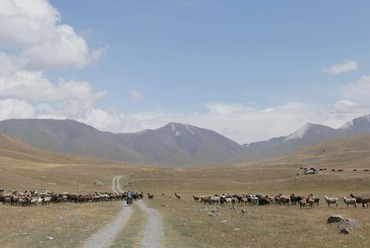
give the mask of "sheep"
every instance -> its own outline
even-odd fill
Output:
[[[230,197],[226,197],[226,204],[228,205],[233,204],[233,199]]]
[[[307,203],[310,205],[311,209],[316,202],[317,206],[319,203],[319,198],[317,197],[313,198],[315,197],[309,197],[306,199]]]
[[[247,198],[251,205],[256,206],[254,205],[258,205],[259,199],[256,195],[249,193],[247,196]]]
[[[225,202],[227,205],[227,199],[226,195],[222,194],[220,197],[220,203],[222,206]]]
[[[279,204],[287,205],[291,205],[291,199],[290,195],[284,195],[280,194],[277,196],[275,196],[275,202],[277,202]]]
[[[315,204],[316,202],[317,206],[319,206],[320,198],[317,196],[312,195],[314,194],[310,194],[308,197],[314,201]]]
[[[304,197],[302,197],[302,198],[299,202],[300,209],[301,208],[305,206],[308,205],[312,208],[315,203],[316,203],[314,198],[309,195],[310,196]]]
[[[324,197],[326,202],[330,208],[330,204],[336,204],[336,207],[340,206],[338,204],[338,198],[332,197],[328,197],[325,195]]]
[[[349,205],[353,205],[353,207],[357,208],[356,198],[352,198],[351,196],[351,198],[347,198],[345,195],[343,198],[344,202],[347,206],[347,209]]]
[[[216,196],[211,196],[209,199],[209,201],[210,205],[215,204],[219,204],[220,202],[220,196],[218,196],[214,195]]]
[[[50,204],[52,198],[51,195],[43,195],[42,198],[43,200],[42,205],[46,205]]]
[[[202,196],[199,196],[200,201],[199,201],[201,204],[203,201],[206,206],[207,202],[209,202],[210,195],[201,195]]]
[[[306,206],[307,202],[306,198],[302,198],[299,202],[300,209],[301,208],[304,206]]]
[[[248,202],[248,198],[246,197],[241,197],[240,200],[240,205],[244,205],[242,204],[246,205]]]
[[[272,201],[273,197],[271,197],[267,195],[257,195],[258,199],[258,205],[270,205]]]

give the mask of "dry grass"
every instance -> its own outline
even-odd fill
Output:
[[[26,207],[1,206],[0,217],[2,221],[1,230],[1,247],[78,247],[82,241],[97,231],[101,227],[105,225],[115,217],[117,212],[120,208],[120,203],[110,203],[82,204],[51,204],[50,206]]]
[[[325,144],[326,150],[325,155],[321,154],[323,147],[313,148],[308,152],[254,163],[185,169],[155,168],[89,159],[66,158],[58,155],[52,163],[54,155],[39,153],[35,155],[23,155],[33,152],[24,148],[14,151],[0,150],[0,188],[21,191],[46,189],[57,192],[73,192],[86,193],[111,191],[112,178],[117,175],[125,175],[132,184],[130,190],[155,193],[154,201],[144,200],[148,206],[158,209],[164,217],[166,247],[333,247],[366,247],[370,245],[370,209],[359,208],[355,209],[345,207],[342,200],[343,196],[351,194],[370,194],[370,172],[364,172],[369,166],[370,159],[361,152],[354,156],[352,149],[349,158],[332,147],[334,144]],[[1,237],[1,247],[79,247],[84,240],[114,218],[121,208],[121,201],[101,203],[73,204],[69,203],[35,207],[15,207],[0,205],[0,217],[3,223],[0,227]],[[236,206],[236,210],[225,207],[204,205],[193,201],[192,195],[223,193],[240,193],[287,194],[306,195],[312,193],[321,197],[321,206],[302,209],[296,206]],[[114,247],[139,247],[141,231],[145,223],[145,214],[134,205],[135,210],[134,217],[116,240]],[[350,235],[341,235],[336,224],[326,224],[327,218],[334,213],[358,220],[361,226],[353,229]],[[316,175],[296,175],[301,171],[299,167],[308,165],[328,169]],[[323,201],[323,195],[335,196],[341,199],[339,208],[329,207]],[[218,213],[218,217],[211,217],[207,214],[212,210]],[[333,168],[337,169],[342,168],[344,172],[331,172]],[[96,180],[103,182],[100,186],[92,184]],[[181,200],[176,200],[175,192],[181,195]],[[127,186],[128,181],[122,183]],[[41,159],[37,156],[46,156]],[[242,213],[241,208],[247,212]]]
[[[369,209],[359,209],[346,208],[341,200],[339,208],[328,208],[323,199],[325,194],[340,198],[351,193],[368,194],[370,186],[370,174],[363,172],[352,172],[348,169],[341,173],[326,172],[317,175],[297,176],[300,167],[293,168],[289,165],[267,166],[262,167],[258,166],[247,166],[184,170],[145,170],[135,173],[135,185],[155,194],[154,202],[146,200],[147,205],[159,209],[165,217],[167,238],[166,243],[167,247],[281,247],[283,243],[285,247],[335,247],[339,246],[358,247],[363,247],[370,243],[370,219],[368,215]],[[194,202],[191,195],[223,193],[240,193],[288,194],[305,195],[312,193],[321,197],[321,205],[317,207],[301,209],[297,206],[242,206],[236,205],[236,210],[232,210],[230,206],[223,207],[206,205]],[[351,235],[340,235],[336,224],[326,224],[327,219],[334,213],[358,220],[362,224],[360,228],[353,229]],[[213,210],[218,213],[219,217],[209,217],[208,213]],[[181,194],[182,198],[179,202],[174,195],[174,191]],[[248,213],[242,213],[240,209],[244,209]]]

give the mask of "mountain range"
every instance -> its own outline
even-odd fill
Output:
[[[325,140],[356,135],[370,134],[370,114],[351,120],[338,129],[334,129],[323,125],[308,123],[298,130],[287,136],[275,137],[269,140],[250,143],[241,145],[213,131],[185,124],[171,122],[161,128],[133,133],[115,133],[100,131],[88,125],[72,120],[36,119],[13,119],[0,121],[0,133],[17,139],[36,148],[59,153],[82,157],[94,157],[109,160],[115,160],[130,163],[135,163],[174,167],[193,166],[257,160],[290,153],[304,147],[315,144]]]

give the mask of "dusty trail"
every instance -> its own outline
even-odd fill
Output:
[[[120,179],[123,177],[121,176],[116,176],[113,178],[112,185],[112,191],[116,193],[123,193],[123,191],[120,186]]]
[[[161,237],[162,239],[164,233],[163,230],[163,222],[161,214],[157,211],[155,209],[149,208],[141,201],[138,201],[137,203],[141,209],[145,211],[147,215],[148,216],[146,225],[144,230],[143,237],[141,244],[141,248],[164,248],[164,247],[161,243]]]
[[[119,233],[124,227],[127,223],[132,215],[133,211],[132,208],[127,206],[125,200],[122,203],[122,209],[116,218],[110,223],[93,235],[87,239],[84,243],[82,247],[85,248],[106,248],[110,247],[113,243],[116,237]],[[120,181],[121,176],[117,176],[113,178],[112,185],[112,190],[115,192],[123,192],[121,188],[120,189],[120,184],[119,179]]]
[[[120,212],[116,218],[102,229],[84,241],[82,248],[107,248],[111,246],[117,236],[125,226],[127,224],[133,213],[133,208],[128,206],[124,200],[122,203],[122,208]],[[143,231],[143,238],[141,244],[141,248],[165,248],[161,243],[161,239],[163,236],[163,222],[162,217],[159,212],[153,209],[146,206],[143,201],[139,200],[134,202],[147,214],[147,219],[145,228]],[[120,184],[120,180],[122,176],[115,176],[112,181],[112,188],[113,192],[119,193],[123,193]]]

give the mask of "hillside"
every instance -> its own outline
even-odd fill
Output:
[[[255,142],[243,145],[248,156],[244,158],[250,161],[291,153],[301,148],[316,144],[326,140],[344,137],[370,134],[370,115],[366,115],[354,119],[346,123],[339,128],[336,129],[318,124],[308,123],[298,130],[287,136],[276,137],[265,141]]]
[[[20,120],[6,120],[0,122],[0,133],[17,138],[23,142],[40,149],[76,156],[92,157],[110,160],[115,160],[130,163],[149,164],[174,167],[180,167],[218,163],[222,163],[239,156],[244,152],[242,146],[213,131],[179,123],[171,123],[161,128],[153,130],[145,130],[139,133],[123,134],[116,134],[108,132],[102,132],[90,126],[71,120],[55,120],[24,119]]]
[[[22,165],[31,164],[102,164],[108,162],[100,159],[95,159],[83,157],[79,157],[66,155],[59,153],[42,150],[31,146],[24,143],[14,138],[1,134],[0,135],[0,161],[10,161],[14,164]],[[115,163],[117,162],[111,161],[109,163]]]
[[[0,133],[14,137],[19,140],[34,147],[44,150],[75,156],[86,157],[94,157],[109,160],[113,160],[137,163],[146,163],[145,159],[140,155],[129,149],[123,145],[116,142],[113,134],[100,131],[90,126],[71,120],[53,120],[31,119],[24,119],[20,120],[6,120],[0,122]]]
[[[141,154],[153,164],[160,164],[169,165],[176,167],[184,165],[184,161],[188,165],[203,165],[224,162],[241,155],[243,151],[242,147],[235,142],[213,131],[179,123],[170,123],[163,127],[155,130],[146,130],[138,133],[128,134],[118,134],[120,139],[120,143],[124,144],[133,150]]]
[[[370,135],[360,135],[356,136],[352,136],[326,140],[314,145],[312,145],[302,148],[297,151],[284,155],[275,158],[269,159],[269,163],[281,163],[298,164],[306,166],[312,166],[314,167],[328,165],[344,166],[349,164],[356,165],[356,164],[362,168],[370,168],[369,164],[370,158]]]
[[[289,154],[302,148],[311,146],[327,140],[353,136],[370,134],[370,115],[365,115],[352,120],[346,123],[341,127],[336,129],[318,124],[308,123],[298,130],[287,136],[280,136],[264,141],[241,145],[211,130],[197,127],[191,125],[171,122],[161,128],[150,130],[150,129],[135,133],[114,133],[100,131],[88,125],[71,120],[24,119],[0,121],[0,133],[13,137],[27,144],[40,149],[73,156],[98,158],[106,160],[113,160],[127,163],[148,164],[159,166],[180,168],[194,166],[214,165],[235,162],[256,161],[268,158],[277,157],[285,154]]]

